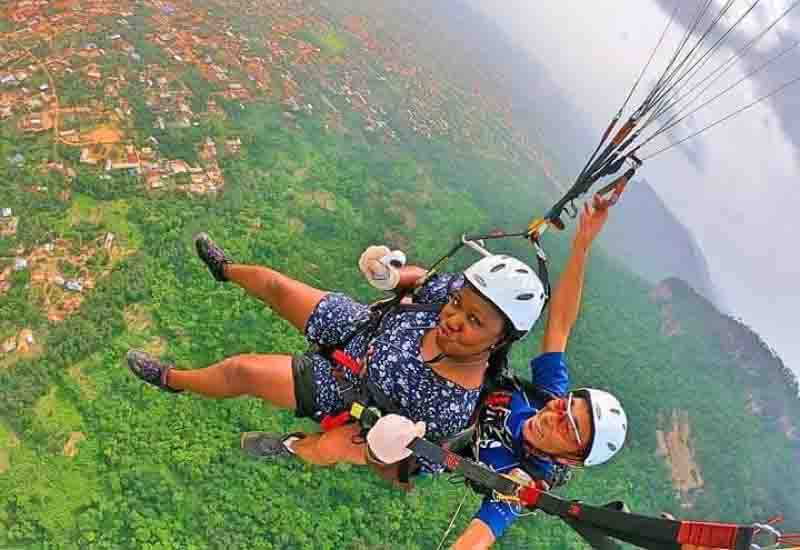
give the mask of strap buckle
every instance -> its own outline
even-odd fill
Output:
[[[363,429],[367,430],[371,429],[382,416],[380,410],[375,407],[369,407],[357,401],[354,401],[349,411],[350,416],[358,420]]]

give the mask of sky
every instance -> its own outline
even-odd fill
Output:
[[[708,261],[711,277],[733,315],[752,327],[795,373],[800,376],[800,344],[798,316],[800,309],[800,263],[796,235],[800,230],[800,115],[800,83],[692,140],[648,161],[640,171],[679,219],[691,229]],[[546,67],[567,96],[587,114],[589,124],[600,136],[644,66],[670,18],[676,2],[681,4],[649,71],[643,76],[641,91],[652,85],[704,0],[617,0],[611,3],[586,0],[470,0],[478,10],[494,19],[510,37]],[[740,85],[672,130],[672,138],[684,137],[800,75],[800,47],[794,48],[766,69],[745,79]],[[703,97],[710,97],[750,73],[772,55],[792,46],[800,37],[800,5],[750,49]],[[794,0],[760,0],[702,69],[701,77],[722,64],[788,8]],[[713,41],[744,13],[755,0],[733,0]],[[719,13],[723,0],[713,0],[708,16],[701,20],[701,27],[709,25],[711,13]],[[646,151],[654,152],[668,142],[655,142]],[[631,104],[643,97],[637,92]]]

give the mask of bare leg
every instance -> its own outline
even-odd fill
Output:
[[[361,428],[357,425],[353,424],[337,428],[328,432],[303,434],[293,433],[284,436],[276,433],[260,432],[243,432],[240,442],[242,449],[248,454],[256,458],[262,458],[269,459],[273,457],[285,458],[290,452],[305,462],[319,466],[329,466],[339,463],[347,463],[359,465],[367,464],[366,446],[359,437]]]
[[[278,314],[289,322],[300,331],[304,331],[309,317],[319,302],[328,292],[320,290],[300,282],[267,267],[236,264],[227,264],[225,268],[225,275],[228,279],[241,287],[251,295],[260,299]]]
[[[358,424],[348,424],[328,432],[308,434],[303,438],[295,441],[291,444],[291,448],[299,458],[306,462],[320,466],[329,466],[339,463],[348,463],[358,465],[369,465],[378,476],[389,482],[396,488],[408,491],[413,487],[410,483],[400,481],[400,464],[383,465],[368,461],[366,454],[366,443],[354,443],[354,438],[360,434],[361,429]]]
[[[358,424],[348,424],[327,432],[310,434],[304,438],[295,441],[291,446],[296,455],[306,462],[320,466],[329,466],[341,462],[360,465],[366,465],[365,443],[354,443],[353,438],[359,435],[361,429]]]
[[[292,371],[292,357],[287,355],[266,355],[249,354],[233,356],[206,368],[189,370],[170,369],[167,379],[168,386],[177,390],[185,390],[212,398],[226,398],[246,395],[258,397],[278,407],[296,409],[296,404]]]

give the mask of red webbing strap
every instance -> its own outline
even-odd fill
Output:
[[[360,375],[362,368],[361,364],[351,356],[345,352],[339,349],[335,349],[331,354],[331,359],[340,365],[348,369],[356,375]]]
[[[736,538],[737,527],[733,526],[699,522],[683,521],[680,526],[677,539],[679,543],[718,548],[732,548]]]
[[[349,411],[345,411],[336,415],[327,415],[320,421],[320,425],[323,431],[327,432],[349,423],[352,418]]]
[[[491,393],[486,397],[485,401],[485,405],[492,407],[500,407],[507,408],[511,401],[511,394],[508,392],[497,391]]]
[[[709,548],[731,550],[749,550],[753,537],[753,528],[731,524],[694,521],[683,522],[661,518],[650,517],[605,507],[593,506],[580,502],[565,500],[548,493],[529,488],[522,488],[519,494],[521,501],[529,503],[550,515],[558,516],[572,524],[588,526],[610,537],[644,548],[656,550],[678,550],[683,544]]]
[[[679,550],[683,544],[723,550],[750,550],[755,528],[732,524],[692,521],[678,521],[670,519],[644,516],[608,506],[590,506],[581,502],[563,499],[533,486],[522,487],[514,480],[501,475],[482,465],[456,455],[422,438],[416,438],[408,447],[415,454],[437,463],[444,464],[448,470],[458,472],[482,487],[509,496],[516,496],[525,507],[541,509],[546,514],[562,518],[588,540],[602,542],[602,548],[613,548],[605,539],[609,537],[643,548],[655,550]]]
[[[800,533],[795,534],[783,534],[778,540],[779,544],[788,545],[795,547],[800,547]]]
[[[752,529],[749,538],[745,532],[750,528],[735,525],[709,522],[691,521],[681,521],[676,541],[681,544],[687,544],[697,546],[735,550],[742,547],[741,543],[747,541],[743,548],[748,548],[752,535]]]
[[[543,491],[535,486],[527,486],[520,489],[518,496],[523,505],[528,508],[535,508]]]
[[[347,409],[337,414],[327,414],[320,422],[321,428],[326,432],[342,426],[348,423],[352,420],[349,409],[353,402],[358,399],[357,391],[357,387],[346,380],[343,375],[340,368],[337,372],[337,366],[344,368],[352,372],[355,376],[360,376],[362,371],[362,365],[350,355],[339,349],[334,349],[330,354],[330,358],[335,364],[333,368],[333,373],[339,387],[339,392],[340,396],[346,405]]]

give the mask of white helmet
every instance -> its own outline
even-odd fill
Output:
[[[624,444],[627,431],[627,416],[618,399],[609,393],[601,390],[584,388],[572,391],[576,396],[584,397],[588,400],[592,415],[593,434],[590,443],[587,455],[583,462],[584,466],[592,466],[604,463],[617,454]]]
[[[474,288],[499,309],[511,323],[516,331],[524,334],[530,331],[539,317],[547,298],[544,286],[534,271],[526,264],[512,257],[504,255],[491,255],[476,262],[464,271],[464,275]]]

